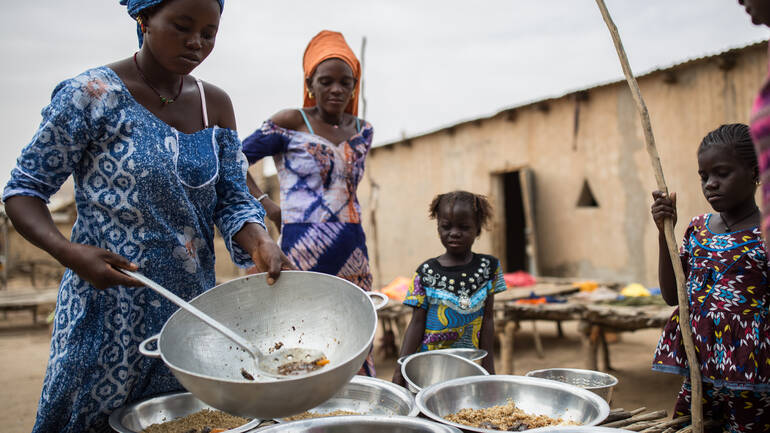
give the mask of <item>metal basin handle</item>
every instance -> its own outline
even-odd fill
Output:
[[[367,295],[374,304],[375,310],[379,310],[387,305],[389,298],[384,294],[377,292],[366,292]],[[379,298],[379,303],[373,299],[375,298]]]
[[[139,346],[139,352],[144,356],[152,358],[161,358],[160,349],[158,343],[159,338],[161,334],[156,334],[141,342]],[[156,349],[154,350],[148,348],[148,344],[155,343]]]

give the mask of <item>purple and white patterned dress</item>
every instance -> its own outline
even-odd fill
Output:
[[[120,78],[108,67],[98,67],[57,85],[50,104],[42,112],[43,120],[31,143],[24,148],[3,194],[4,200],[14,196],[34,196],[46,201],[71,174],[74,178],[77,219],[72,230],[71,242],[96,246],[117,253],[139,265],[139,271],[188,300],[214,286],[214,224],[219,228],[236,264],[244,267],[253,266],[250,256],[231,240],[247,221],[263,224],[264,209],[249,193],[245,183],[246,163],[236,131],[215,127],[189,134],[181,133],[159,119],[134,99]],[[114,287],[100,292],[69,269],[65,273],[59,289],[50,355],[33,432],[88,432],[109,430],[108,417],[116,408],[149,396],[182,388],[161,360],[143,357],[138,351],[139,343],[158,332],[177,307],[145,287]]]
[[[361,223],[361,212],[356,193],[358,185],[363,177],[365,160],[372,142],[373,128],[369,123],[363,122],[356,134],[344,142],[335,144],[314,133],[285,129],[268,120],[243,142],[243,151],[249,162],[253,163],[264,157],[272,156],[277,167],[281,195],[280,199],[282,223],[281,234],[281,248],[300,270],[314,271],[338,276],[352,282],[366,291],[370,290],[372,282],[365,236]],[[375,375],[373,360],[370,355],[361,373],[371,376]]]

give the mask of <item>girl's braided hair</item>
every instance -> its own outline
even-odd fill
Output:
[[[713,145],[724,145],[732,149],[737,157],[742,162],[758,176],[758,162],[749,128],[746,124],[736,123],[734,124],[724,124],[707,134],[703,139],[698,149],[698,153]]]
[[[480,234],[482,227],[489,230],[489,222],[492,216],[492,206],[486,197],[482,195],[460,190],[456,190],[448,193],[440,194],[434,197],[429,206],[429,215],[432,220],[438,217],[440,206],[445,203],[452,208],[457,201],[467,203],[471,208],[475,216],[476,223]]]

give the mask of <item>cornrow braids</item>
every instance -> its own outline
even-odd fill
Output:
[[[749,128],[746,124],[736,123],[734,124],[725,124],[712,131],[705,136],[698,148],[698,153],[713,145],[724,145],[732,149],[740,161],[758,175],[758,162],[755,151]]]
[[[491,220],[493,210],[492,206],[486,197],[482,195],[460,190],[456,190],[448,193],[440,194],[434,197],[429,206],[429,217],[435,220],[438,216],[440,207],[444,203],[452,209],[457,201],[464,202],[471,206],[479,231],[483,228],[489,229],[489,221]]]

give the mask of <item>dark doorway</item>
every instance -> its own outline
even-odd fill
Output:
[[[512,272],[521,270],[528,271],[529,267],[527,252],[526,223],[520,171],[515,171],[503,174],[503,189],[505,212],[505,241],[506,267],[505,272]]]

